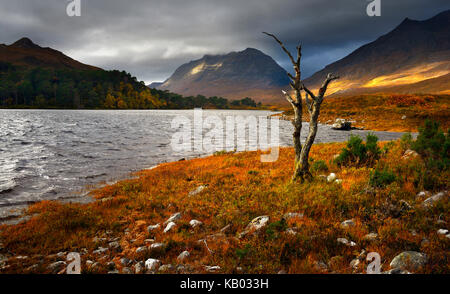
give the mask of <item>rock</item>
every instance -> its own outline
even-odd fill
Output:
[[[163,232],[166,233],[173,229],[175,226],[176,228],[176,224],[173,222],[169,222]]]
[[[120,249],[120,245],[119,242],[115,241],[111,242],[107,245],[111,248],[114,249]]]
[[[292,219],[298,218],[299,219],[303,218],[304,216],[304,214],[303,213],[289,212],[290,213],[285,213],[282,218],[283,220],[288,221]]]
[[[112,261],[111,261],[106,264],[106,265],[109,270],[115,270],[116,268],[116,266],[114,262]]]
[[[144,243],[149,244],[151,244],[155,242],[155,239],[146,239],[145,238]]]
[[[239,238],[241,238],[249,233],[253,233],[258,231],[267,225],[267,224],[269,220],[269,216],[261,216],[254,218],[247,226],[245,230],[239,234]]]
[[[293,228],[290,228],[286,229],[285,233],[289,235],[293,236],[297,235],[297,233]]]
[[[47,268],[51,273],[55,274],[59,272],[65,268],[66,264],[66,262],[62,261],[59,261],[49,264]]]
[[[425,254],[413,251],[404,251],[398,255],[391,261],[390,265],[392,269],[410,270],[415,271],[422,267],[426,264],[428,259],[426,255]]]
[[[346,119],[337,118],[333,124],[332,125],[332,129],[337,130],[350,130],[351,128],[351,122],[349,121],[344,120]]]
[[[122,269],[122,273],[125,274],[133,274],[133,272],[130,268],[126,267],[123,267]]]
[[[406,201],[405,200],[401,200],[399,201],[400,205],[400,211],[404,212],[409,211],[413,209],[411,205]]]
[[[382,274],[411,274],[411,273],[405,270],[399,269],[401,268],[395,268],[397,269],[392,269],[388,271],[382,272]]]
[[[216,272],[221,270],[220,266],[205,266],[205,270],[208,272]]]
[[[25,271],[28,272],[33,272],[37,270],[39,266],[38,264],[33,264],[35,265],[32,265],[26,268]]]
[[[403,120],[405,120],[407,118],[406,115],[404,115],[400,118]]]
[[[336,177],[336,174],[334,173],[330,173],[327,177],[327,182],[331,183],[331,182],[335,181]]]
[[[189,251],[184,251],[177,257],[177,261],[182,262],[186,260],[190,255]]]
[[[108,248],[98,247],[98,249],[93,251],[94,254],[101,254],[106,252],[107,250],[108,252]]]
[[[378,235],[375,233],[368,233],[370,234],[366,234],[363,238],[365,240],[369,241],[373,241],[377,239]]]
[[[170,272],[175,270],[175,266],[171,264],[164,264],[166,265],[161,265],[158,270],[158,271],[163,272]]]
[[[116,268],[115,270],[108,271],[107,274],[119,274],[119,272]]]
[[[151,225],[147,227],[147,230],[149,233],[160,228],[160,224],[159,223],[155,225]]]
[[[402,159],[406,159],[415,158],[419,156],[419,155],[416,151],[409,149],[405,151],[402,157]]]
[[[192,228],[198,227],[203,225],[204,224],[200,221],[194,219],[189,222],[189,223]]]
[[[428,239],[424,238],[421,242],[421,247],[428,246],[426,245],[430,244],[430,241]]]
[[[124,257],[120,259],[120,262],[122,266],[126,267],[132,264],[132,261],[129,259],[125,257]]]
[[[188,195],[191,196],[197,195],[198,194],[204,190],[206,187],[207,189],[207,185],[201,185],[199,186],[195,189],[191,191],[190,191]]]
[[[97,237],[95,237],[91,240],[95,243],[99,243],[106,242],[107,240],[107,238],[102,238],[95,236]]]
[[[360,261],[357,257],[356,259],[353,259],[350,263],[350,267],[354,268],[352,269],[357,269],[360,263]]]
[[[143,261],[139,262],[134,266],[135,270],[135,274],[140,274],[144,273],[145,269],[145,265]]]
[[[160,260],[156,259],[155,259],[150,258],[145,261],[145,266],[146,270],[151,271],[156,271],[159,267],[161,263]]]
[[[437,232],[437,234],[443,235],[447,235],[449,231],[446,229],[439,229]]]
[[[279,270],[277,274],[286,274],[288,273],[284,270],[280,270],[280,272]]]
[[[337,184],[342,184],[342,179],[336,179],[335,182]]]
[[[447,233],[446,238],[450,239],[450,234],[448,234]]]
[[[323,271],[328,269],[328,266],[322,261],[316,261],[314,264],[314,269],[318,270],[319,271]]]
[[[61,259],[65,259],[66,258],[66,254],[68,253],[65,252],[58,252],[56,255],[57,258]]]
[[[144,246],[140,246],[142,247],[138,247],[136,250],[136,253],[139,254],[146,254],[148,252],[148,248]]]
[[[418,199],[426,197],[431,194],[429,191],[423,191],[419,192],[416,196],[416,199]]]
[[[433,206],[435,203],[443,199],[444,199],[447,194],[447,191],[442,191],[430,197],[423,201],[422,206],[426,208]]]
[[[340,224],[341,228],[347,228],[355,226],[355,224],[353,220],[351,219],[347,220],[344,221]]]
[[[345,238],[337,238],[337,242],[351,247],[356,246],[356,243],[352,241],[350,241]]]
[[[176,213],[172,215],[171,216],[169,219],[164,222],[164,224],[167,224],[171,222],[174,222],[180,219],[182,215],[179,211],[178,213]]]
[[[159,250],[164,248],[165,244],[163,243],[153,243],[150,247],[151,250]]]

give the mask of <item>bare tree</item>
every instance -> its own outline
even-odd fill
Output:
[[[320,112],[320,107],[323,101],[327,88],[331,81],[340,78],[332,74],[328,74],[317,95],[315,95],[305,86],[301,80],[301,72],[300,68],[301,54],[301,45],[296,46],[297,52],[297,57],[295,60],[291,53],[286,48],[282,42],[273,34],[262,32],[265,34],[275,39],[282,49],[288,56],[294,68],[295,76],[287,72],[287,74],[291,81],[290,85],[294,93],[294,100],[289,93],[285,91],[282,91],[288,102],[292,105],[294,112],[294,117],[293,124],[294,128],[293,137],[295,152],[295,168],[292,180],[301,180],[302,182],[306,179],[310,180],[312,176],[309,170],[309,153],[316,136],[318,127],[318,119]],[[309,128],[309,132],[303,147],[302,146],[300,137],[302,126],[302,105],[303,101],[301,91],[305,91],[305,104],[310,117]]]

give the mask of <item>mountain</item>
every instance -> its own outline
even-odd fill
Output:
[[[279,101],[281,96],[281,89],[287,89],[289,81],[286,74],[286,71],[282,68],[269,56],[256,49],[248,48],[243,51],[230,53],[225,55],[206,55],[202,58],[182,65],[172,74],[172,76],[162,83],[154,83],[149,86],[164,90],[169,90],[187,96],[191,95],[218,96],[234,99],[241,99],[245,97],[250,97],[259,102],[268,102]]]
[[[10,45],[0,44],[0,62],[9,63],[16,66],[31,68],[39,67],[44,68],[68,69],[85,70],[99,70],[99,68],[81,63],[65,55],[61,52],[47,47],[44,48],[34,43],[28,38],[23,38]]]
[[[393,30],[374,41],[359,48],[344,58],[327,66],[304,81],[306,85],[315,90],[319,87],[327,73],[334,73],[342,77],[330,85],[328,92],[334,96],[349,94],[386,92],[407,93],[421,92],[432,93],[448,93],[450,89],[450,9],[427,20],[419,21],[407,18]]]

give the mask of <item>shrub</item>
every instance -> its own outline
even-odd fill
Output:
[[[384,187],[392,183],[396,180],[396,177],[394,173],[386,168],[382,170],[377,169],[373,172],[371,172],[370,177],[369,184],[373,187]]]
[[[324,160],[318,160],[314,162],[311,167],[312,171],[316,172],[319,171],[328,171],[328,167]]]
[[[379,157],[381,151],[377,144],[378,138],[372,134],[368,134],[366,138],[366,142],[365,145],[361,137],[353,135],[351,135],[349,139],[345,148],[343,148],[341,152],[335,160],[335,163],[339,166],[345,166],[354,165],[359,166],[364,164],[369,165],[373,165]]]
[[[425,162],[426,166],[428,170],[437,170],[441,171],[449,168],[450,164],[450,136],[448,132],[446,136],[439,127],[439,123],[434,121],[426,120],[424,126],[419,129],[419,134],[416,141],[412,143],[412,149],[421,155]]]
[[[411,148],[413,141],[411,133],[404,133],[400,139],[400,144],[403,151],[404,151]]]

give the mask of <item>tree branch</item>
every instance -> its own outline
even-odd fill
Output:
[[[262,33],[265,34],[275,39],[279,44],[283,50],[289,57],[291,61],[295,68],[298,68],[298,64],[295,61],[293,57],[290,52],[286,49],[283,43],[273,34],[265,32]],[[297,72],[297,69],[296,70]]]
[[[326,78],[319,91],[319,97],[322,98],[323,98],[324,95],[330,82],[334,80],[339,79],[339,76],[336,76],[331,73],[329,73]]]
[[[302,89],[305,90],[306,93],[310,95],[313,100],[316,100],[317,99],[315,95],[302,83]]]
[[[298,105],[298,103],[292,99],[292,98],[286,91],[282,90],[282,92],[285,96],[288,102],[291,103],[292,106],[297,107]]]

